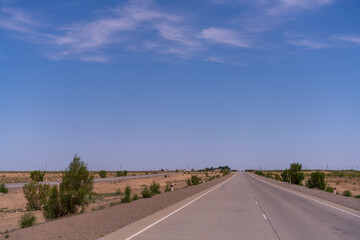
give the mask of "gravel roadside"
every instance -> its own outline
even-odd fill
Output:
[[[142,199],[129,203],[110,207],[100,210],[77,215],[56,220],[8,233],[10,239],[43,240],[65,239],[70,240],[87,240],[96,239],[115,231],[129,224],[154,213],[193,195],[217,184],[229,178],[233,174],[208,182],[202,184],[181,189],[171,192],[162,193],[151,198]],[[3,234],[0,239],[5,239]]]
[[[304,186],[302,186],[291,184],[285,182],[277,181],[264,177],[259,176],[255,174],[251,173],[251,176],[253,176],[280,186],[284,187],[300,192],[328,201],[334,203],[359,211],[360,211],[360,199],[355,198],[351,197],[345,197],[341,195],[335,195],[331,193],[316,189],[311,189]]]

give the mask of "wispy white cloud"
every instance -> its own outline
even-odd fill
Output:
[[[314,9],[328,5],[334,2],[336,0],[277,0],[279,1],[275,1],[275,4],[267,9],[266,13],[270,15],[279,15],[290,14],[293,12],[297,12],[301,11]]]
[[[217,43],[223,44],[231,46],[247,48],[251,47],[251,41],[249,37],[238,33],[238,32],[228,29],[222,28],[213,27],[202,30],[198,37],[204,39]]]
[[[306,47],[304,48],[308,50],[315,49],[319,49],[335,47],[333,45],[329,43],[329,39],[327,38],[321,38],[321,41],[318,37],[310,36],[304,36],[300,34],[298,34],[286,33],[285,35],[286,41],[290,44],[297,46]]]
[[[357,44],[360,44],[360,35],[356,35],[352,36],[348,35],[349,36],[333,36],[334,39],[345,41]]]

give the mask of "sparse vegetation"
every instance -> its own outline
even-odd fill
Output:
[[[281,181],[281,178],[279,174],[274,174],[275,180],[277,181]]]
[[[32,182],[25,184],[23,187],[23,192],[25,197],[27,201],[27,209],[30,210],[41,210],[42,205],[45,203],[50,187],[48,184],[41,184],[37,182]]]
[[[171,191],[171,184],[169,183],[167,183],[165,187],[165,188],[164,192],[168,192]]]
[[[45,172],[45,171],[42,172],[39,170],[35,171],[31,171],[30,174],[30,179],[31,177],[32,181],[37,182],[42,182],[44,180]]]
[[[264,173],[261,171],[258,170],[254,172],[256,174],[262,176],[264,176]]]
[[[99,176],[102,178],[106,178],[107,172],[104,170],[102,170],[98,172]]]
[[[121,200],[122,203],[127,203],[131,202],[132,198],[131,200],[131,191],[132,191],[130,186],[126,186],[125,191],[125,195]]]
[[[0,192],[3,193],[7,194],[8,192],[8,188],[4,185],[6,184],[1,183],[3,184],[0,184]]]
[[[34,225],[36,221],[36,218],[34,214],[30,212],[26,212],[26,213],[22,215],[19,223],[21,228],[23,228],[30,227]]]
[[[116,173],[117,177],[126,176],[127,176],[128,172],[125,170],[123,171],[117,171]]]
[[[59,194],[57,187],[58,186],[53,186],[51,189],[47,199],[44,204],[43,210],[43,214],[46,219],[53,219],[58,217],[62,215],[61,210]]]
[[[329,186],[327,186],[325,190],[327,192],[333,193],[334,191],[333,187]]]
[[[150,186],[150,190],[153,194],[157,194],[161,193],[160,190],[160,184],[159,184],[154,181],[153,181],[151,185]]]
[[[353,197],[356,198],[360,199],[360,195],[356,195],[356,196]]]
[[[132,201],[135,201],[139,199],[139,197],[136,193],[132,198]]]
[[[199,177],[196,175],[192,175],[191,178],[187,179],[187,185],[189,186],[194,185],[198,185],[200,183],[201,179],[201,177]]]
[[[141,193],[143,198],[151,198],[152,197],[152,193],[149,189],[148,187],[145,187],[142,191]]]
[[[348,197],[352,197],[352,194],[350,190],[346,190],[344,191],[343,191],[342,195]]]
[[[311,172],[309,180],[306,182],[306,186],[310,188],[317,188],[321,190],[324,190],[326,185],[325,182],[325,173],[320,171],[317,171],[312,173]]]

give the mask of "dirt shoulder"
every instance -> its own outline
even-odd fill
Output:
[[[291,184],[285,182],[277,181],[264,177],[262,177],[252,173],[248,173],[255,177],[269,182],[274,184],[294,190],[303,193],[334,203],[359,211],[360,211],[360,199],[355,198],[351,197],[345,197],[341,195],[334,195],[333,193],[329,193],[321,190],[315,189],[311,189],[304,186],[302,186]]]
[[[198,185],[184,188],[171,192],[166,192],[147,199],[142,199],[126,204],[122,204],[110,207],[100,210],[92,212],[88,212],[70,217],[64,218],[41,224],[35,226],[30,228],[22,229],[8,233],[10,239],[44,240],[52,239],[85,240],[97,239],[129,224],[154,213],[184,199],[213,186],[229,178],[233,174]],[[0,237],[3,239],[4,235]]]

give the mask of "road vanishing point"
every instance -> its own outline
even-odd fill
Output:
[[[272,184],[248,173],[237,173],[224,182],[210,189],[206,190],[161,211],[122,228],[99,239],[104,240],[117,240],[121,239],[130,240],[164,240],[173,239],[177,240],[204,239],[208,240],[215,239],[254,239],[258,240],[265,239],[289,239],[293,240],[300,239],[360,239],[360,212],[320,200],[310,196]]]

